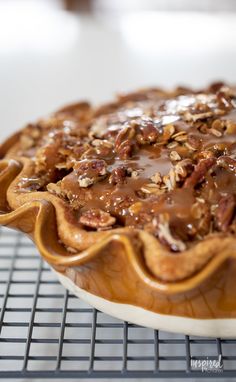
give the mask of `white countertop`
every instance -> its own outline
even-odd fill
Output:
[[[116,92],[131,90],[141,86],[158,85],[170,87],[179,84],[202,86],[213,80],[221,79],[236,83],[236,14],[177,13],[151,12],[126,15],[110,19],[82,17],[51,7],[46,8],[44,3],[27,2],[27,8],[20,6],[21,1],[15,2],[13,13],[9,2],[0,3],[0,136],[1,140],[24,124],[50,112],[64,104],[81,99],[88,99],[98,103],[109,99]]]

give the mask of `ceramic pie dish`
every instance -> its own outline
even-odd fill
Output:
[[[0,224],[22,231],[33,239],[42,256],[56,273],[61,283],[75,294],[105,313],[143,326],[195,335],[229,337],[236,336],[236,102],[236,89],[219,82],[199,91],[183,88],[167,91],[155,88],[118,96],[114,102],[96,108],[85,102],[72,105],[60,110],[48,117],[28,125],[0,146]]]

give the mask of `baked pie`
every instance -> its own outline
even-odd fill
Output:
[[[28,125],[4,143],[0,149],[0,223],[20,230],[31,236],[44,259],[50,264],[62,283],[74,293],[101,310],[122,319],[146,326],[191,334],[228,337],[236,334],[236,89],[222,83],[216,83],[200,91],[180,87],[172,91],[152,88],[118,96],[115,101],[97,108],[86,102],[71,105],[60,110],[48,117]]]

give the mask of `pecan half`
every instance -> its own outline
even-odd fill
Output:
[[[110,227],[115,224],[116,220],[115,217],[111,216],[109,213],[97,208],[92,208],[82,213],[79,219],[79,222],[83,225],[93,228],[105,228]]]
[[[127,170],[126,172],[126,168],[121,166],[122,167],[118,167],[112,170],[111,174],[109,178],[109,183],[113,184],[114,185],[123,183],[125,181]]]
[[[190,177],[185,180],[184,184],[184,188],[189,187],[194,187],[199,183],[203,181],[205,176],[209,169],[213,167],[213,166],[216,162],[216,159],[214,158],[206,158],[208,159],[203,159],[196,165],[194,170],[190,176]]]
[[[221,81],[217,81],[219,82],[215,82],[210,85],[208,89],[210,93],[211,92],[216,93],[223,87],[224,87],[224,83]]]
[[[137,129],[138,131],[136,138],[138,143],[141,144],[148,144],[156,142],[158,138],[160,135],[158,128],[150,121],[141,121],[141,123],[138,127]]]
[[[80,187],[87,187],[103,179],[107,174],[107,165],[105,161],[103,160],[96,159],[93,159],[89,160],[84,160],[77,162],[74,166],[74,172],[78,177],[78,181],[80,185]]]
[[[119,132],[115,141],[115,149],[117,153],[121,159],[126,159],[130,157],[131,156],[136,143],[135,138],[134,140],[135,134],[135,127],[131,125],[127,125]]]
[[[226,232],[233,218],[236,206],[235,199],[234,195],[227,195],[225,196],[224,196],[220,199],[218,207],[215,212],[216,225],[219,230],[225,232]]]
[[[222,90],[218,91],[216,95],[219,106],[220,109],[226,112],[232,109],[231,97],[227,94],[221,89]]]
[[[46,172],[44,173],[50,174],[51,181],[54,178],[56,170],[55,166],[63,160],[59,151],[61,140],[56,138],[55,139],[51,139],[43,146],[38,149],[36,154],[35,161],[35,166],[36,172],[37,174]]]

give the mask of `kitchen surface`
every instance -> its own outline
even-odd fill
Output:
[[[198,1],[177,1],[156,1],[129,1],[111,2],[103,1],[11,0],[0,0],[0,141],[27,124],[65,105],[80,100],[88,100],[96,104],[106,101],[117,94],[145,87],[154,86],[171,88],[178,84],[200,88],[211,82],[220,80],[236,84],[236,9],[234,1]],[[99,374],[103,381],[110,380],[111,376],[127,378],[127,366],[131,370],[143,369],[143,382],[153,376],[145,374],[145,370],[159,367],[157,343],[162,343],[163,368],[168,367],[168,371],[178,369],[190,370],[189,351],[192,347],[198,356],[204,353],[215,358],[225,350],[227,368],[236,370],[236,340],[222,343],[218,340],[192,338],[162,332],[159,337],[154,330],[130,327],[120,321],[94,311],[91,307],[67,294],[46,265],[42,265],[32,244],[21,236],[1,228],[0,239],[0,260],[6,269],[23,268],[16,276],[19,280],[29,280],[18,291],[22,296],[31,294],[30,300],[13,299],[4,318],[8,322],[33,322],[35,318],[48,324],[34,328],[33,337],[37,339],[25,354],[26,341],[15,341],[14,350],[19,357],[12,368],[21,367],[21,360],[35,372],[40,364],[41,370],[59,370],[61,366],[70,371],[77,370],[80,361],[80,368],[85,374],[90,366],[90,372],[95,365],[100,371],[104,368],[109,371],[122,370],[121,374]],[[38,302],[36,316],[31,314],[31,304],[36,302],[34,297],[40,285],[40,294],[60,295],[52,300],[40,298]],[[4,275],[0,274],[0,294],[2,298],[11,280],[7,269]],[[3,328],[2,334],[4,338],[19,337],[19,328],[9,325]],[[69,322],[66,329],[67,341],[63,353],[57,346],[64,341],[60,331],[64,320]],[[95,355],[91,343],[97,322],[98,347]],[[11,359],[5,362],[0,344],[0,372],[4,363],[9,367]],[[27,324],[22,330],[21,337],[33,336]],[[37,341],[43,333],[44,338],[50,338],[51,343],[44,342],[37,346]],[[127,329],[129,333],[129,356],[134,358],[127,363]],[[72,348],[69,339],[77,341],[80,346]],[[11,291],[14,296],[17,292],[17,282]],[[69,309],[67,317],[63,316],[65,305]],[[26,358],[30,356],[43,358],[39,361]],[[202,380],[206,380],[207,374],[198,373]],[[8,344],[8,355],[13,355],[12,350]],[[33,372],[28,380],[36,380]],[[133,380],[138,380],[138,374],[133,374]],[[51,374],[45,373],[44,378],[51,378]],[[62,376],[68,381],[66,371]],[[109,362],[109,356],[113,357],[113,363]],[[103,361],[99,363],[99,357],[105,357]],[[10,262],[8,254],[16,263]],[[183,377],[177,373],[176,380]],[[21,381],[27,381],[23,374]],[[77,323],[77,328],[69,323]],[[81,374],[78,381],[86,375]],[[30,273],[27,267],[35,271]],[[69,363],[66,357],[72,357]],[[22,306],[24,313],[19,313]],[[13,309],[20,309],[17,314]],[[61,365],[60,356],[64,357]]]

